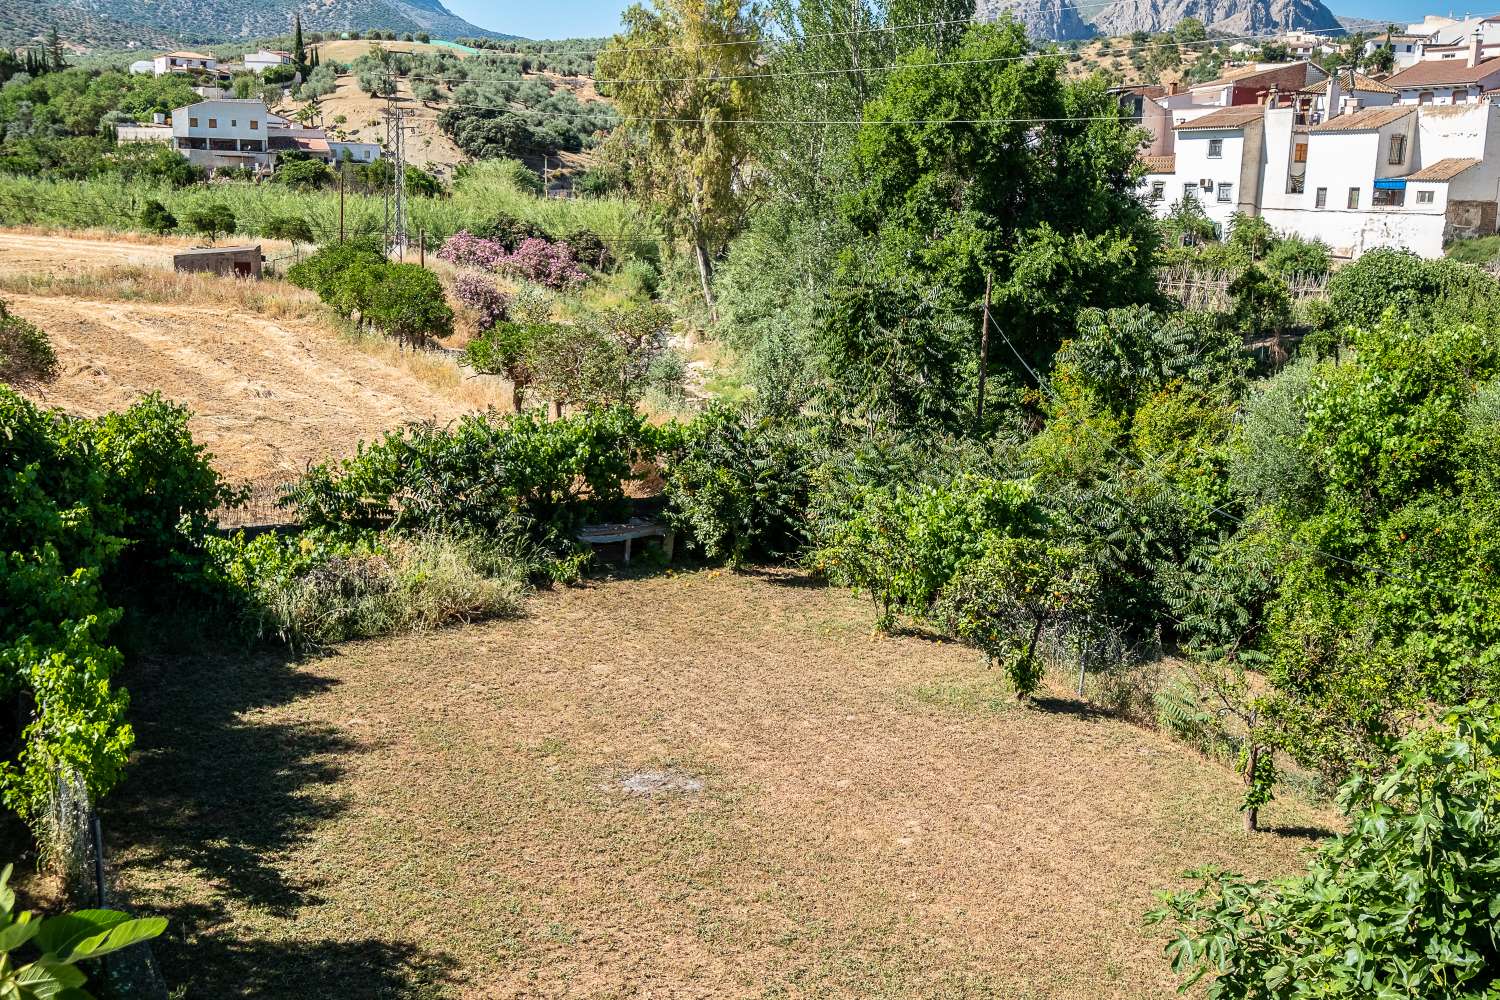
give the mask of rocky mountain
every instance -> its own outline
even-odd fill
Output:
[[[977,0],[975,17],[992,19],[1006,13],[1012,14],[1026,27],[1029,37],[1035,41],[1068,41],[1093,37],[1096,32],[1081,16],[1074,0]]]
[[[22,45],[55,24],[66,40],[87,44],[158,46],[172,40],[185,43],[215,43],[280,35],[289,32],[294,13],[300,13],[305,29],[327,31],[380,28],[402,33],[424,31],[439,37],[510,37],[477,26],[451,13],[440,0],[0,0],[0,44]]]
[[[1114,36],[1125,35],[1138,30],[1157,32],[1170,28],[1186,17],[1197,17],[1211,30],[1236,34],[1258,34],[1291,29],[1336,32],[1342,30],[1339,21],[1320,0],[1116,0],[1091,19],[1099,34]]]

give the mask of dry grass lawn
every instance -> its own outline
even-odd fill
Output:
[[[315,295],[280,281],[255,282],[170,272],[173,242],[119,241],[7,232],[0,234],[0,293],[14,311],[47,331],[61,364],[58,381],[27,392],[43,404],[88,416],[119,409],[152,391],[191,407],[194,438],[208,447],[219,470],[233,481],[269,486],[296,476],[311,461],[352,453],[357,443],[414,420],[446,422],[478,409],[511,406],[508,388],[496,378],[467,378],[454,361],[440,354],[399,350],[393,342],[376,336],[357,338],[332,319]]]
[[[867,604],[789,573],[701,572],[595,584],[536,597],[532,618],[342,647],[333,656],[297,665],[260,655],[160,658],[136,665],[132,681],[139,761],[103,815],[123,884],[137,907],[172,919],[158,953],[168,980],[195,997],[820,997],[959,998],[1170,997],[1174,984],[1140,915],[1184,867],[1217,860],[1261,875],[1291,870],[1329,816],[1293,800],[1265,811],[1274,833],[1241,832],[1234,776],[1161,737],[1058,698],[1019,709],[971,651],[914,637],[874,638]]]

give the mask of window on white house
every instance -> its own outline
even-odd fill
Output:
[[[1307,162],[1307,156],[1308,144],[1304,142],[1295,144],[1294,149],[1294,162],[1299,163],[1303,163]]]
[[[1151,201],[1158,202],[1164,200],[1165,194],[1165,182],[1158,181],[1152,183],[1151,197]]]
[[[1405,199],[1405,189],[1390,189],[1376,188],[1372,197],[1372,206],[1381,207],[1400,207],[1404,205]]]
[[[1217,189],[1217,201],[1221,203],[1227,203],[1231,201],[1232,197],[1232,185],[1229,183],[1219,183]]]
[[[1327,187],[1318,187],[1315,192],[1315,207],[1320,209],[1326,207],[1328,191]]]
[[[1416,200],[1418,204],[1433,204],[1435,200],[1435,192],[1431,190],[1418,191]]]
[[[1196,198],[1196,185],[1190,181],[1183,184],[1183,198],[1187,199]]]
[[[1208,158],[1222,158],[1223,148],[1223,139],[1212,139],[1209,141]]]
[[[1360,208],[1360,188],[1356,187],[1348,188],[1347,208],[1352,210]]]
[[[258,120],[253,120],[253,119],[249,121],[249,126],[250,130],[258,130],[259,126]]]
[[[217,119],[212,117],[208,119],[208,127],[212,129],[213,128],[218,128]]]
[[[1406,139],[1405,135],[1392,135],[1390,139],[1388,163],[1392,165],[1399,165],[1404,163]]]
[[[196,117],[190,117],[189,120],[190,128],[199,128],[199,119]]]

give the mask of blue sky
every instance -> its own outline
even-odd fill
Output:
[[[629,5],[629,0],[444,0],[444,4],[454,13],[481,27],[531,38],[558,38],[607,36],[618,30],[620,13]]]
[[[618,29],[620,13],[629,5],[629,0],[445,0],[445,4],[455,13],[482,27],[532,38],[592,37],[612,34]],[[1450,7],[1437,3],[1427,5],[1409,0],[1324,0],[1336,14],[1402,22],[1420,20],[1424,12],[1450,14]],[[1491,7],[1477,6],[1471,9],[1475,13],[1500,11],[1500,0]],[[1451,12],[1461,15],[1470,8],[1452,7]]]

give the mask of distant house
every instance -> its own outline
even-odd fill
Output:
[[[1327,78],[1327,72],[1312,62],[1302,60],[1288,63],[1261,63],[1233,69],[1214,80],[1189,87],[1186,100],[1180,103],[1192,105],[1226,107],[1252,105],[1263,102],[1267,93],[1273,88],[1284,94],[1296,92]]]
[[[294,151],[332,165],[340,162],[371,163],[381,159],[381,147],[373,143],[331,141],[324,130],[300,125],[271,112],[263,100],[255,99],[211,98],[172,111],[170,126],[161,115],[153,125],[129,124],[116,127],[118,142],[165,142],[191,162],[211,172],[246,167],[265,174],[273,169],[280,154]]]
[[[140,60],[130,64],[129,68],[129,72],[133,74],[144,75],[151,75],[155,74],[155,64],[154,60]]]
[[[1384,80],[1384,84],[1397,92],[1399,104],[1446,105],[1478,102],[1486,92],[1500,86],[1500,58],[1481,59],[1481,44],[1476,34],[1463,59],[1424,59]]]
[[[218,61],[214,56],[190,51],[179,51],[157,56],[153,62],[153,71],[156,76],[164,76],[172,73],[213,72],[218,69]]]
[[[245,55],[243,62],[246,70],[257,73],[279,66],[293,65],[293,58],[291,53],[275,50],[261,50]]]
[[[181,272],[202,273],[257,279],[261,278],[264,259],[261,245],[196,248],[174,254],[174,270]]]

